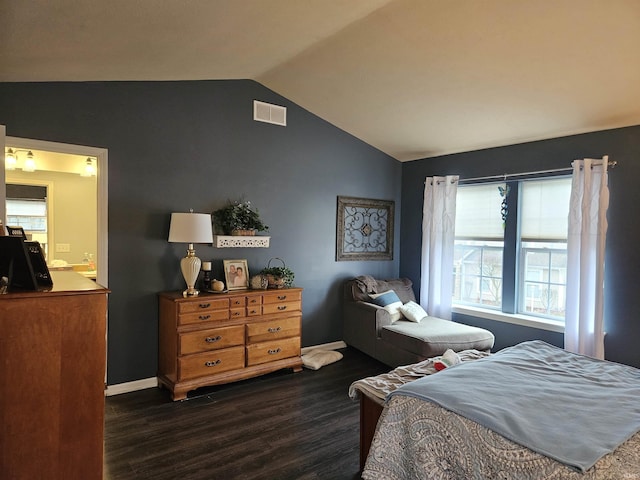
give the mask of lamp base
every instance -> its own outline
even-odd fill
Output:
[[[183,291],[183,297],[195,296],[199,296],[199,291],[194,287],[197,280],[201,265],[201,260],[195,256],[195,252],[192,245],[190,243],[186,258],[182,258],[180,263],[181,269],[185,282],[187,285],[187,289]]]
[[[196,289],[194,288],[190,290],[188,287],[187,289],[182,292],[184,298],[186,298],[192,296],[198,296],[200,292]]]

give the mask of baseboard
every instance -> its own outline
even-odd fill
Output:
[[[156,377],[150,377],[152,378],[142,379],[134,381],[111,385],[107,386],[105,393],[106,396],[110,396],[128,393],[158,386],[158,381]],[[348,347],[344,341],[337,341],[324,344],[301,348],[301,354],[305,354],[314,349],[333,350],[341,349]]]
[[[107,386],[105,395],[108,396],[116,395],[141,390],[158,386],[158,381],[156,377],[152,377],[150,378],[144,379],[112,385]]]

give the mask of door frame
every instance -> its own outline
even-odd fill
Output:
[[[3,229],[6,225],[6,190],[5,167],[5,147],[6,125],[0,125],[0,195],[0,220],[2,223]]]
[[[4,143],[20,149],[28,149],[48,151],[57,153],[96,157],[97,161],[97,275],[96,280],[98,284],[108,288],[108,150],[103,148],[62,143],[7,136]],[[6,218],[5,211],[5,201],[3,197],[1,209],[3,219]],[[4,167],[2,168],[2,185],[5,189]],[[3,156],[5,149],[3,145],[2,152]]]

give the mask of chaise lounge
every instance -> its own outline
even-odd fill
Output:
[[[411,280],[404,278],[389,280],[379,280],[369,276],[361,276],[345,282],[343,302],[344,341],[349,345],[392,367],[416,363],[425,359],[444,354],[449,348],[455,352],[472,349],[489,352],[494,344],[495,337],[490,331],[431,316],[410,320],[395,311],[393,305],[382,306],[379,301],[385,292],[393,291],[401,303],[405,311],[411,306],[423,310],[415,304],[416,300]]]

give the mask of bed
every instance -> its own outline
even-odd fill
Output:
[[[349,395],[352,400],[360,402],[360,470],[363,470],[376,427],[384,406],[387,395],[406,383],[414,381],[437,372],[435,364],[441,360],[443,356],[436,356],[417,363],[398,367],[386,373],[357,380],[350,385]],[[456,354],[460,362],[466,362],[475,360],[489,356],[488,352],[472,349],[461,351]]]
[[[486,357],[471,359],[432,376],[428,370],[421,378],[390,387],[382,413],[375,429],[362,474],[364,480],[387,479],[555,479],[640,480],[640,369],[575,355],[541,341],[523,343]],[[350,391],[351,398],[357,392],[370,401],[381,393],[376,382],[355,382]],[[570,393],[585,392],[572,406],[555,390],[568,383]],[[491,424],[491,415],[507,417],[507,426]],[[534,411],[533,418],[518,410],[521,404]],[[477,404],[488,399],[497,409],[497,415],[485,404]],[[556,396],[562,405],[551,403]],[[447,404],[447,396],[453,398],[453,404]],[[529,443],[542,440],[542,446]],[[596,431],[595,439],[588,436]],[[533,386],[526,385],[531,378]]]

